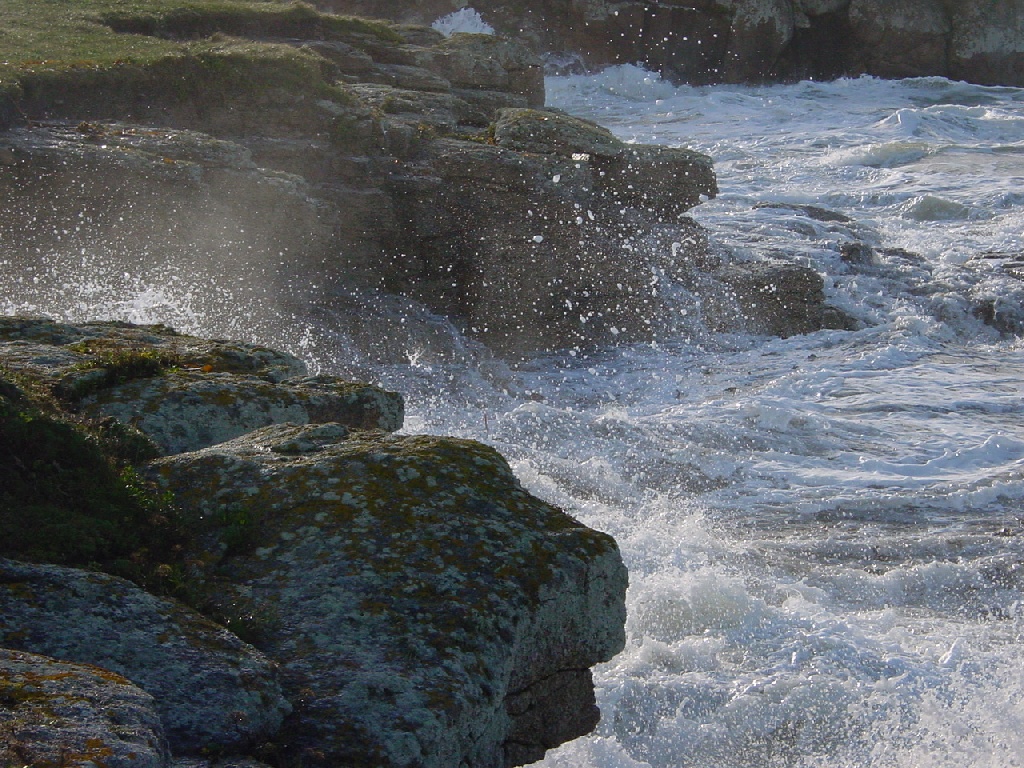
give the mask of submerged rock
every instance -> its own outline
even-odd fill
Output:
[[[547,748],[589,731],[598,719],[589,667],[614,655],[623,645],[625,570],[613,540],[524,492],[499,454],[480,444],[451,438],[350,434],[330,426],[277,425],[201,451],[155,460],[150,472],[163,486],[176,489],[180,504],[209,518],[231,510],[243,510],[249,526],[245,547],[225,548],[226,527],[205,542],[217,558],[217,593],[269,621],[260,647],[281,664],[283,684],[297,707],[289,727],[294,746],[316,764],[501,768],[539,759]]]
[[[291,707],[282,695],[274,664],[228,631],[173,600],[155,597],[125,580],[103,574],[62,567],[0,560],[0,646],[92,665],[124,676],[148,694],[149,704],[159,715],[171,749],[177,753],[195,753],[205,749],[238,749],[273,736]]]
[[[66,766],[70,768],[90,768],[101,765],[110,768],[163,768],[168,765],[169,757],[162,727],[151,696],[121,676],[97,667],[57,660],[41,655],[0,649],[0,762],[12,766]]]

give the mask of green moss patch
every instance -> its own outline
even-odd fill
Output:
[[[168,582],[169,564],[178,558],[187,527],[170,506],[168,498],[149,489],[125,458],[125,454],[143,459],[145,440],[133,442],[129,428],[105,423],[82,425],[36,401],[12,380],[12,376],[0,370],[0,556],[24,560],[97,568],[126,577],[161,592],[174,592],[177,586]]]
[[[118,32],[148,35],[173,39],[202,38],[218,33],[252,38],[289,37],[308,39],[332,39],[357,35],[364,35],[388,42],[401,42],[401,37],[386,23],[353,17],[323,14],[310,5],[302,2],[190,2],[184,3],[165,0],[156,2],[135,2],[131,8],[117,8],[100,12],[97,17],[106,25]]]
[[[0,6],[0,127],[17,119],[46,115],[91,117],[102,112],[98,105],[106,106],[106,116],[132,113],[148,107],[195,101],[214,103],[227,95],[250,100],[255,92],[282,91],[292,94],[330,95],[330,87],[324,78],[326,62],[317,55],[271,41],[277,38],[366,40],[375,44],[400,42],[400,36],[386,23],[320,13],[308,4],[278,0],[5,0]]]

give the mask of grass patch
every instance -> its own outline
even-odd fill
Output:
[[[142,480],[132,464],[153,457],[153,448],[146,438],[129,428],[108,420],[93,422],[81,421],[63,412],[45,395],[24,386],[19,376],[0,368],[0,556],[102,570],[128,578],[153,591],[187,598],[187,583],[167,578],[175,572],[191,527],[174,508],[168,495],[159,493]]]
[[[73,110],[76,105],[108,101],[121,113],[136,102],[217,98],[228,92],[247,98],[255,90],[274,88],[294,93],[322,93],[328,86],[324,79],[326,63],[319,56],[265,40],[278,38],[337,39],[358,43],[359,37],[379,42],[400,42],[400,35],[387,23],[321,13],[308,4],[283,0],[4,0],[0,5],[0,124],[20,112],[30,116],[45,111],[47,105],[66,103],[65,111]]]

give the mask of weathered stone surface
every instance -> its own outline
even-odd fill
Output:
[[[544,102],[543,72],[540,60],[529,49],[512,39],[486,35],[458,33],[434,46],[416,51],[415,58],[418,65],[439,75],[457,87],[504,91],[526,97],[529,106],[542,106]]]
[[[1001,0],[997,2],[978,0],[974,2],[952,3],[952,32],[949,71],[951,77],[992,85],[1024,85],[1024,0]]]
[[[704,200],[714,197],[718,192],[717,181],[710,157],[692,150],[651,145],[626,145],[624,151],[614,159],[596,161],[597,187],[615,204],[653,213],[657,218],[669,220],[675,219]]]
[[[949,20],[944,8],[934,0],[852,0],[849,11],[851,30],[857,40],[854,69],[885,77],[902,77],[934,74],[947,75],[946,49],[951,29]]]
[[[0,360],[9,368],[51,383],[54,390],[87,416],[114,418],[143,432],[166,454],[194,450],[236,437],[254,429],[274,423],[340,422],[350,429],[398,430],[404,421],[404,402],[400,395],[369,385],[349,382],[330,376],[306,376],[306,366],[296,357],[256,345],[224,341],[210,341],[181,334],[162,326],[136,326],[124,323],[90,323],[74,326],[42,318],[0,318]]]
[[[110,416],[134,426],[154,440],[166,454],[195,450],[228,440],[267,425],[286,422],[299,423],[340,422],[353,429],[375,429],[391,431],[401,428],[404,410],[402,397],[370,385],[347,382],[330,376],[310,377],[275,383],[252,376],[210,373],[171,373],[163,376],[136,381],[100,391],[82,401],[82,410],[89,415]]]
[[[470,441],[433,437],[349,436],[328,426],[277,426],[200,451],[157,460],[150,471],[159,482],[177,490],[179,503],[208,517],[226,509],[244,509],[253,523],[249,550],[229,552],[217,563],[218,589],[224,600],[245,601],[255,613],[275,617],[262,648],[282,665],[282,680],[298,706],[290,725],[295,747],[317,764],[499,768],[539,758],[546,747],[590,730],[597,717],[587,668],[622,648],[626,575],[614,542],[526,493],[494,450]]]
[[[731,82],[742,82],[764,80],[777,72],[779,59],[793,37],[795,22],[792,0],[735,0],[728,46],[723,67],[724,80]]]
[[[393,178],[393,193],[403,214],[408,243],[384,284],[426,303],[431,309],[457,319],[463,327],[499,352],[514,354],[530,351],[648,339],[665,313],[657,282],[692,266],[674,258],[685,243],[684,255],[694,254],[705,244],[702,236],[693,237],[696,226],[680,214],[718,190],[709,157],[687,150],[622,143],[605,129],[551,110],[502,109],[494,128],[494,145],[454,140],[435,141],[428,161],[431,174]],[[640,243],[637,231],[662,231],[658,238]]]
[[[281,693],[273,663],[235,636],[177,602],[152,596],[129,582],[108,575],[49,565],[35,565],[0,559],[0,646],[103,667],[126,677],[155,698],[152,705],[160,715],[171,748],[178,753],[196,752],[211,746],[221,749],[238,748],[274,734],[290,706]]]
[[[568,156],[579,153],[603,157],[616,157],[622,153],[626,145],[608,130],[591,122],[558,112],[529,109],[506,109],[500,111],[494,125],[494,141],[498,146],[517,151]]]
[[[216,303],[276,302],[289,295],[311,295],[311,283],[324,289],[344,283],[350,285],[360,277],[355,264],[378,253],[386,236],[386,208],[378,204],[373,219],[357,203],[358,196],[335,190],[346,205],[317,199],[315,190],[303,177],[256,165],[243,145],[190,131],[165,130],[131,123],[77,123],[19,128],[0,135],[0,151],[9,150],[13,159],[0,176],[0,234],[12,269],[29,276],[45,271],[45,280],[25,286],[24,295],[45,305],[50,292],[94,278],[101,298],[105,280],[133,280],[184,295],[187,285],[207,285],[212,291],[191,290],[198,311],[216,316]],[[347,137],[362,132],[358,118],[343,112],[336,116]],[[73,268],[55,274],[68,252],[78,255]],[[349,260],[335,267],[331,258],[341,248]],[[91,270],[101,264],[106,272],[92,275]]]
[[[712,274],[725,288],[716,301],[707,303],[707,320],[710,326],[718,330],[755,332],[785,337],[819,330],[825,327],[843,327],[836,311],[825,306],[822,277],[814,270],[787,262],[766,261],[724,265]]]
[[[39,655],[0,648],[0,762],[6,766],[66,766],[70,768],[94,768],[101,765],[110,768],[165,768],[169,758],[160,720],[154,708],[153,698],[121,676],[97,667],[57,660]]]

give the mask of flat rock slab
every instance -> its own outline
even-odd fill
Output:
[[[213,746],[222,749],[238,748],[273,735],[291,707],[282,695],[273,663],[229,632],[173,600],[154,597],[125,580],[103,574],[50,565],[35,565],[0,559],[0,646],[103,667],[126,677],[155,698],[154,706],[164,725],[171,748],[177,753],[195,752]]]
[[[151,696],[124,678],[101,668],[61,661],[39,655],[0,648],[0,763],[6,766],[60,766],[70,768],[162,768],[168,764],[169,757],[161,723]]]
[[[282,682],[297,708],[288,728],[297,750],[312,749],[311,764],[498,768],[539,760],[545,749],[589,731],[598,719],[589,667],[618,653],[623,644],[625,569],[613,540],[526,493],[495,450],[471,441],[426,436],[351,435],[330,425],[274,426],[197,452],[158,459],[150,465],[153,478],[176,491],[177,503],[212,520],[227,510],[240,511],[251,527],[247,548],[230,552],[217,564],[217,593],[234,603],[247,601],[253,614],[269,617],[262,649],[282,665]],[[207,542],[212,552],[223,552],[224,539]],[[237,526],[223,533],[237,539]]]

